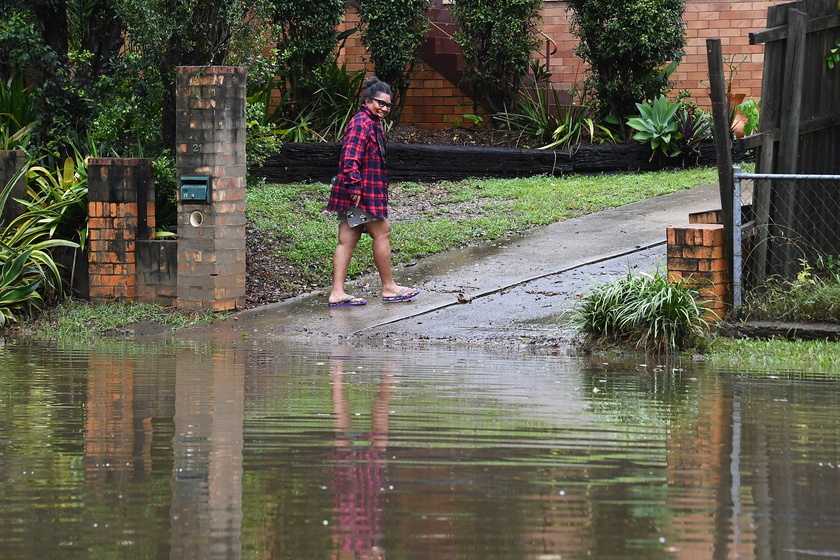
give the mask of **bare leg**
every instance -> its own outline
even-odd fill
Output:
[[[345,283],[351,259],[357,243],[361,236],[361,232],[360,228],[352,228],[345,222],[339,224],[338,243],[334,253],[334,265],[333,282],[329,298],[329,302],[334,303],[339,302],[347,297],[345,290]]]
[[[392,272],[390,239],[391,227],[387,219],[382,219],[366,224],[366,228],[373,240],[372,244],[374,261],[380,276],[382,285],[382,297],[395,297],[403,288],[395,283]]]

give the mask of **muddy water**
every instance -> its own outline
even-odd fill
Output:
[[[317,559],[346,558],[433,559],[638,559],[819,558],[840,556],[840,387],[831,382],[788,381],[774,376],[712,371],[696,366],[589,362],[558,356],[495,355],[479,350],[385,351],[244,345],[237,347],[100,344],[82,348],[7,345],[0,348],[0,559]]]

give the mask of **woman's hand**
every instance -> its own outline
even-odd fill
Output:
[[[358,206],[361,198],[361,194],[350,194],[350,199],[354,206]]]

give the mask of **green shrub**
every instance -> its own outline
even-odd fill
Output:
[[[600,285],[591,293],[583,298],[576,307],[572,321],[583,336],[585,345],[601,344],[630,344],[636,348],[657,353],[665,353],[689,347],[698,340],[708,326],[706,317],[709,312],[702,303],[698,303],[699,291],[682,282],[672,282],[667,279],[667,273],[660,267],[648,274],[635,275],[629,270],[625,276]]]
[[[47,158],[45,165],[30,167],[26,173],[27,191],[27,199],[23,201],[29,215],[38,217],[39,224],[46,228],[49,237],[78,242],[79,246],[84,247],[87,240],[88,198],[87,161],[77,151],[75,159],[66,157],[60,165]]]
[[[31,135],[35,130],[38,124],[34,96],[26,85],[24,75],[13,73],[7,80],[0,79],[0,150],[11,150],[20,149],[25,150],[28,146]]]
[[[744,135],[749,136],[758,130],[760,118],[760,102],[753,99],[748,99],[741,103],[737,108],[744,116],[746,120],[744,127]]]
[[[14,321],[38,308],[49,296],[59,296],[62,292],[62,281],[60,272],[49,251],[57,247],[78,247],[78,244],[66,240],[50,238],[55,226],[49,218],[72,205],[72,201],[56,201],[47,211],[37,208],[24,212],[0,230],[0,325]],[[30,171],[26,165],[0,190],[0,212],[5,206],[14,184]]]
[[[571,151],[585,140],[591,143],[614,143],[615,139],[610,129],[594,122],[584,104],[563,103],[559,92],[551,85],[549,72],[536,61],[532,61],[531,66],[530,83],[519,91],[514,110],[495,115],[497,123],[519,142],[524,140],[539,144],[541,148],[549,149],[559,146]]]
[[[331,63],[324,66],[317,71],[318,79],[320,85],[317,91],[316,101],[312,106],[316,126],[321,138],[332,140],[341,140],[346,124],[359,109],[362,90],[366,72],[362,70],[354,72],[347,72],[346,61],[339,66],[335,58]]]
[[[278,36],[276,40],[278,59],[277,67],[280,79],[281,96],[286,96],[287,102],[299,107],[307,106],[314,101],[318,89],[317,70],[329,63],[340,39],[336,26],[341,23],[348,4],[347,0],[268,0],[272,21],[275,25]]]
[[[835,47],[829,50],[829,52],[825,54],[824,58],[825,58],[828,68],[832,70],[840,63],[840,39],[835,40]]]
[[[263,101],[246,102],[246,147],[247,167],[261,166],[267,158],[282,147],[278,131],[271,126],[262,122],[262,118],[266,110]]]
[[[493,115],[512,110],[522,77],[526,72],[533,52],[537,46],[537,23],[540,18],[541,0],[459,0],[451,6],[451,12],[459,27],[454,37],[462,49],[465,66],[464,77],[473,87],[475,100]]]
[[[801,268],[795,279],[787,280],[776,277],[769,278],[763,285],[745,291],[743,306],[739,310],[739,314],[743,317],[756,320],[772,320],[796,322],[823,322],[840,323],[840,261],[831,254],[818,257],[815,262],[800,261]]]
[[[148,154],[160,154],[163,149],[161,130],[163,114],[164,84],[157,69],[145,66],[145,61],[135,52],[127,51],[113,61],[110,72],[99,79],[96,85],[97,96],[100,100],[96,113],[87,129],[89,138],[104,153],[117,154],[121,157],[144,157]]]
[[[273,91],[282,91],[288,86],[273,78],[247,97],[249,127],[261,130],[262,142],[268,144],[266,136],[270,134],[291,142],[322,141],[337,141],[341,139],[346,124],[360,108],[359,98],[366,73],[363,69],[352,73],[347,71],[345,62],[340,65],[334,56],[330,62],[313,71],[314,81],[319,84],[311,101],[304,105],[292,99],[292,92],[287,89],[279,99],[273,97]],[[264,150],[271,151],[270,147],[266,145]]]
[[[87,103],[80,92],[72,89],[67,70],[69,63],[51,48],[49,41],[42,34],[38,21],[33,14],[34,9],[22,3],[17,6],[11,6],[11,11],[0,20],[0,79],[9,84],[9,80],[21,77],[27,82],[26,97],[32,113],[31,122],[39,123],[31,129],[34,142],[40,146],[61,136],[76,125],[79,116],[87,113]],[[8,93],[16,96],[21,92],[11,82],[13,91]],[[15,115],[19,126],[25,126],[19,115]],[[50,10],[42,10],[46,14]]]
[[[17,73],[6,80],[0,80],[0,129],[6,134],[10,136],[21,129],[33,123],[36,119],[33,97],[26,86],[24,76]]]
[[[611,115],[623,123],[633,114],[635,104],[647,99],[654,99],[670,89],[669,76],[684,53],[685,42],[683,13],[684,0],[569,0],[568,5],[572,11],[572,31],[581,41],[575,52],[588,64],[586,84],[593,110],[601,118]]]

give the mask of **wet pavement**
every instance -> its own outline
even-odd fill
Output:
[[[367,298],[367,306],[327,308],[327,294],[322,290],[278,303],[240,312],[228,319],[179,331],[176,337],[205,337],[260,340],[299,340],[364,344],[428,342],[555,345],[567,340],[572,334],[565,320],[579,295],[592,288],[593,282],[627,273],[628,267],[646,269],[665,261],[666,227],[688,223],[688,214],[720,208],[717,185],[706,185],[560,222],[487,243],[450,251],[418,261],[415,265],[394,268],[398,284],[418,287],[423,293],[408,302],[383,303],[379,295],[379,279],[375,273],[349,282],[347,292]]]

